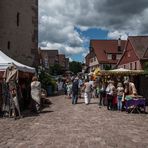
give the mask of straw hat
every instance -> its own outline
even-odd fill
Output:
[[[114,83],[114,81],[113,80],[109,80],[108,83]]]
[[[123,86],[121,82],[120,81],[117,85],[117,87],[122,87]]]

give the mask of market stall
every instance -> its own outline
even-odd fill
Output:
[[[125,98],[126,112],[132,105],[133,109],[132,108],[131,112],[138,111],[138,107],[141,106],[144,110],[145,112],[146,96],[145,98],[142,90],[141,92],[140,82],[140,78],[143,74],[144,76],[144,70],[132,70],[121,68],[117,68],[119,69],[107,70],[96,70],[94,71],[94,75],[97,76],[97,75],[101,77],[102,81],[107,85],[109,80],[113,80],[114,82],[115,87],[117,87],[117,85],[119,82],[123,84],[124,88],[125,87],[125,83],[124,85],[125,80],[129,80],[134,84],[137,91],[137,94],[135,95],[131,95],[125,96],[126,100]],[[132,96],[134,97],[131,97]],[[139,97],[140,96],[142,97]]]
[[[32,77],[35,73],[35,68],[27,66],[16,61],[9,57],[1,51],[0,52],[0,111],[7,112],[9,115],[10,116],[11,107],[17,109],[19,116],[20,114],[20,102],[24,102],[25,104],[25,100],[22,100],[27,98],[27,96],[23,97],[23,90],[26,89],[26,94],[27,92],[27,88],[26,83],[28,82],[29,86],[30,81]]]

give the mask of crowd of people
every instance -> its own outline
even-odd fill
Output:
[[[69,76],[65,78],[58,79],[57,84],[57,91],[59,95],[65,94],[65,98],[70,99],[73,105],[79,103],[79,99],[84,99],[84,103],[88,106],[91,102],[91,98],[96,99],[96,103],[97,102],[99,107],[103,106],[107,106],[107,110],[116,110],[121,111],[125,109],[125,103],[126,99],[124,99],[130,97],[133,95],[137,95],[137,91],[134,83],[128,80],[130,79],[128,78],[123,77],[122,79],[118,79],[118,80],[111,77],[105,78],[107,77],[101,76],[85,75],[78,75],[76,76]],[[43,93],[43,91],[41,87],[41,83],[36,76],[34,76],[30,85],[31,90],[30,94],[32,99],[31,100],[30,105],[31,103],[31,110],[36,113],[40,113],[44,98],[47,97],[47,93]],[[14,106],[19,109],[19,104],[18,103]],[[18,109],[19,113],[20,115],[20,109],[19,111]]]
[[[91,74],[91,76],[86,75],[88,76],[82,77],[84,76],[73,76],[63,80],[64,81],[60,80],[57,82],[57,86],[60,85],[64,91],[66,98],[71,99],[74,105],[78,103],[78,99],[83,98],[84,98],[84,103],[87,105],[89,105],[91,101],[91,98],[96,98],[96,99],[100,108],[102,106],[107,106],[107,109],[110,110],[117,110],[121,111],[124,110],[125,106],[125,97],[129,95],[137,95],[137,91],[134,83],[129,81],[129,79],[128,78],[120,80],[113,80],[110,76],[106,81],[103,77],[99,76],[94,78]],[[61,84],[62,81],[62,86]]]

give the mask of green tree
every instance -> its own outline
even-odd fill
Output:
[[[69,70],[73,72],[74,74],[78,74],[77,73],[82,71],[82,66],[81,62],[73,61],[69,63]]]
[[[52,66],[50,66],[50,74],[53,75],[58,75],[63,74],[63,70],[61,65],[59,64],[55,64]]]
[[[51,75],[44,71],[40,71],[42,72],[39,74],[39,81],[41,82],[42,88],[44,88],[46,91],[47,89],[48,88],[46,87],[51,86],[52,90],[53,91],[54,91],[56,84],[55,80],[51,77]]]
[[[106,70],[111,70],[111,66],[109,65],[105,65],[104,68]]]
[[[148,75],[148,62],[147,61],[143,63],[143,68],[146,74],[147,73]]]

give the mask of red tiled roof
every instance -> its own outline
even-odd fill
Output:
[[[130,42],[135,50],[136,54],[138,55],[139,59],[146,58],[148,58],[148,54],[146,53],[148,49],[148,36],[129,36],[128,38]]]
[[[139,59],[140,60],[147,60],[148,58],[148,36],[129,36],[128,39],[127,43],[130,42],[130,44],[131,44],[136,55]],[[118,60],[117,66],[124,63],[123,61],[125,60],[126,61],[125,57],[127,48],[127,44],[124,50],[124,52],[122,56],[119,61]]]
[[[91,47],[93,51],[94,50],[95,53],[99,62],[102,63],[117,63],[117,60],[108,60],[107,57],[106,53],[116,53],[121,53],[121,51],[119,52],[118,49],[118,40],[91,40],[90,43],[90,49]],[[125,40],[121,40],[121,49],[123,51],[126,41]]]

